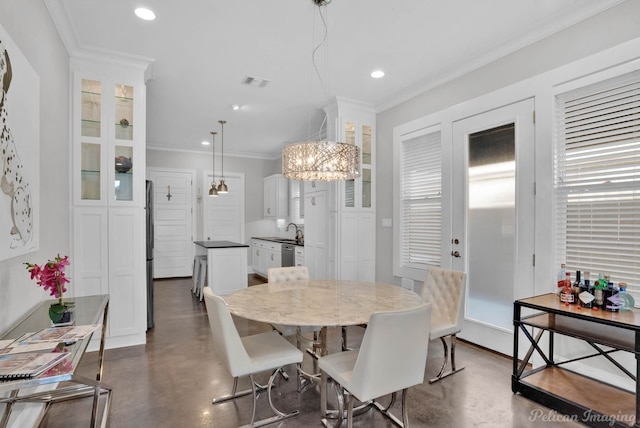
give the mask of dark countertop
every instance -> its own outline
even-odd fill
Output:
[[[201,246],[208,249],[223,248],[249,247],[250,245],[237,243],[229,241],[194,241],[194,244]]]
[[[291,239],[275,237],[252,237],[251,239],[265,240],[266,241],[275,242],[285,244],[295,245],[300,246],[304,246],[304,243],[297,243],[295,239]]]

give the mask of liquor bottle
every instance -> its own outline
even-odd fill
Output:
[[[580,283],[580,287],[579,300],[580,305],[585,308],[592,308],[593,302],[594,301],[593,288],[590,282],[590,274],[587,270],[584,273],[584,281]]]
[[[620,309],[619,288],[615,287],[613,282],[609,281],[606,289],[605,290],[604,299],[605,303],[604,304],[604,310],[612,312],[618,312]]]
[[[604,302],[604,291],[608,284],[604,280],[601,275],[599,279],[595,281],[594,290],[594,296],[595,298],[593,307],[602,307]]]
[[[634,308],[635,304],[634,299],[632,295],[626,292],[627,283],[623,282],[620,282],[619,285],[620,309],[621,310],[630,310]]]
[[[571,304],[575,303],[574,299],[574,295],[572,292],[572,283],[570,277],[570,273],[566,271],[565,275],[565,279],[563,282],[562,288],[560,292],[560,301],[566,304]]]
[[[566,278],[566,266],[563,262],[557,275],[557,286],[560,290],[561,289],[563,288],[565,284],[564,282]]]

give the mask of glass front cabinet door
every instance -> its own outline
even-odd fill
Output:
[[[343,210],[370,210],[374,208],[374,179],[375,175],[374,150],[374,143],[375,113],[372,107],[358,102],[338,99],[335,106],[329,108],[329,112],[337,115],[333,118],[336,124],[335,134],[338,141],[358,146],[360,150],[360,177],[352,180],[345,180],[339,195],[339,202]],[[331,135],[331,129],[328,134]]]
[[[74,80],[74,127],[74,204],[79,205],[128,205],[142,197],[141,183],[144,179],[144,169],[135,163],[141,158],[144,142],[138,128],[144,114],[139,112],[139,101],[136,97],[138,91],[135,85],[115,79],[96,79],[76,74]]]

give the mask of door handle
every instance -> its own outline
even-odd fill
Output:
[[[460,251],[452,251],[451,254],[453,257],[460,258],[461,256],[459,252]]]

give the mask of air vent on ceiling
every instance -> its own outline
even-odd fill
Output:
[[[248,76],[243,79],[241,83],[244,85],[247,85],[253,87],[262,88],[266,87],[269,82],[268,80],[254,77],[253,77]]]

